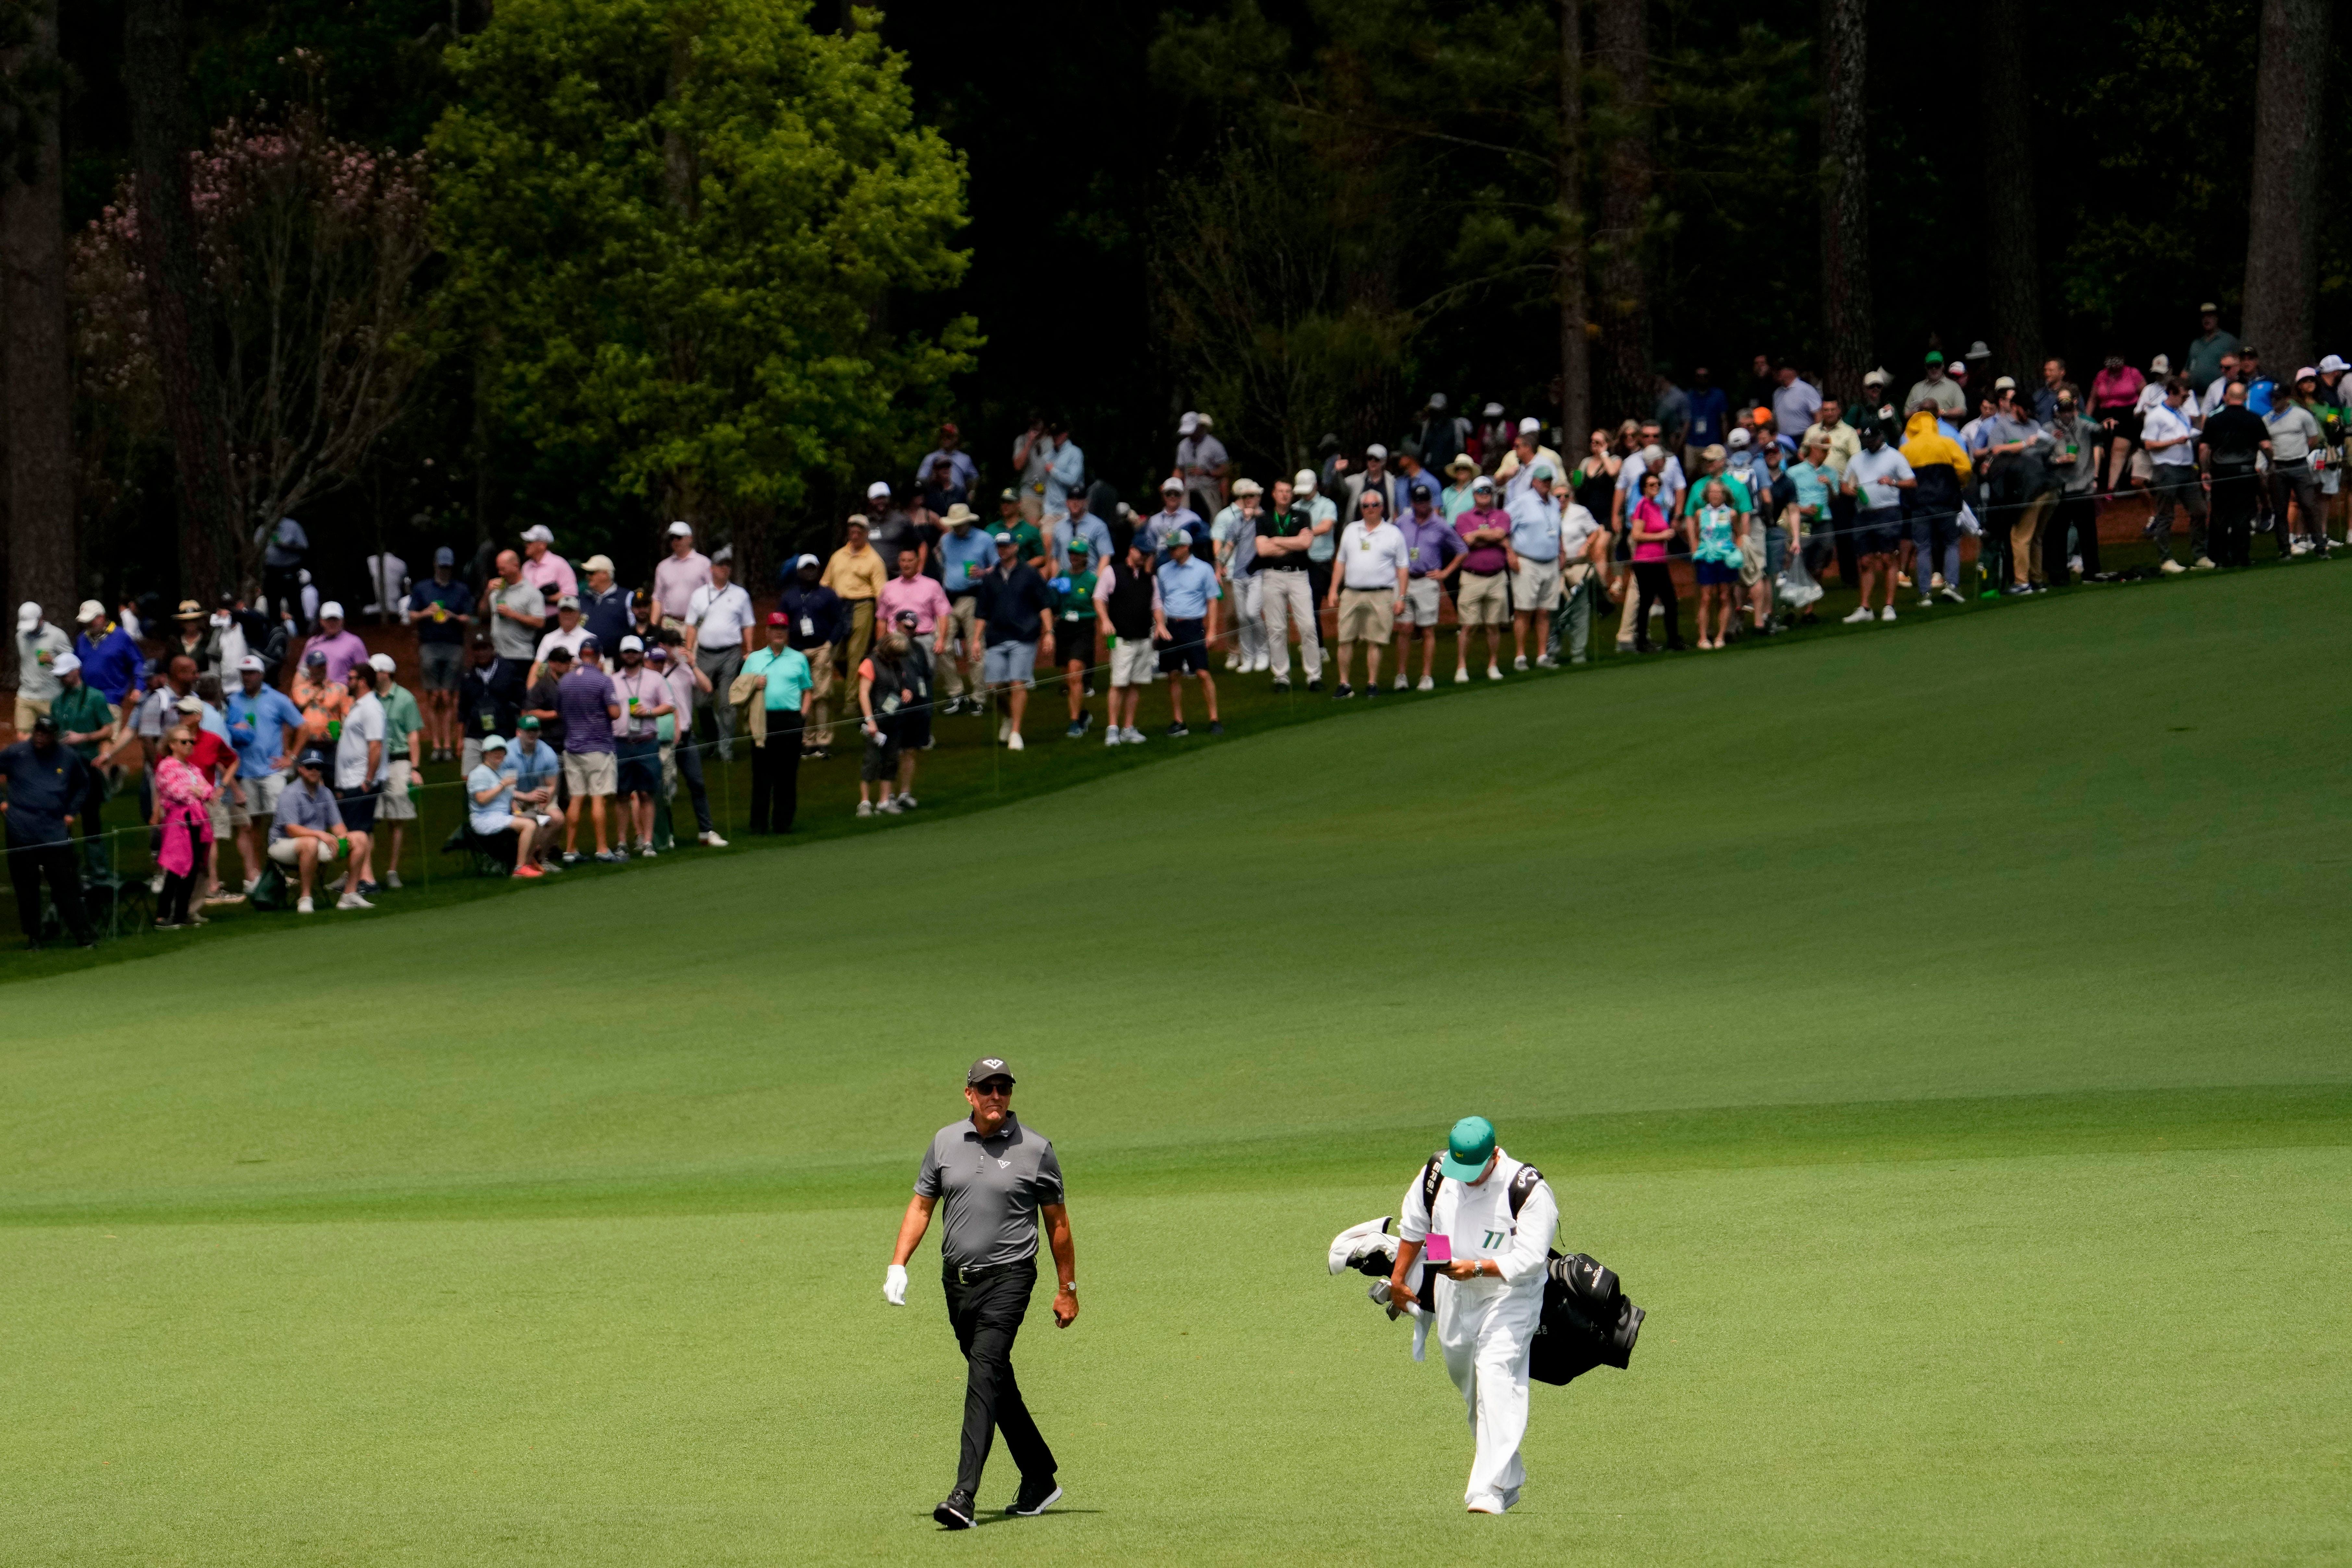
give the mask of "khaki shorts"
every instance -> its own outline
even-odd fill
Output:
[[[412,778],[412,763],[410,759],[393,759],[387,763],[382,800],[378,814],[381,818],[391,821],[416,820],[417,810],[408,792]]]
[[[1336,625],[1338,638],[1343,642],[1367,641],[1385,644],[1394,637],[1396,595],[1391,587],[1370,590],[1344,588],[1340,594]]]
[[[245,778],[240,781],[245,798],[245,808],[249,819],[274,816],[276,804],[287,782],[284,773],[273,773]]]
[[[1424,577],[1408,581],[1404,612],[1401,621],[1407,626],[1433,627],[1437,626],[1444,595],[1441,585],[1435,578]]]
[[[1559,607],[1561,595],[1561,574],[1559,562],[1522,561],[1513,578],[1513,598],[1516,610],[1549,612]]]
[[[1740,574],[1743,584],[1753,586],[1762,581],[1767,551],[1761,536],[1762,523],[1752,524],[1747,538],[1739,542],[1742,562]]]
[[[1157,668],[1157,650],[1151,639],[1146,638],[1118,639],[1109,654],[1110,681],[1114,688],[1147,686],[1152,683]]]
[[[573,753],[567,752],[563,758],[564,779],[572,796],[612,796],[617,794],[617,764],[615,753],[608,752]]]
[[[19,696],[15,700],[14,727],[20,738],[29,736],[36,718],[49,715],[52,702],[48,700],[35,700]]]
[[[208,804],[208,814],[215,840],[228,837],[235,828],[249,826],[251,818],[246,808],[242,790],[234,784],[215,791]]]
[[[1509,607],[1506,574],[1481,575],[1465,572],[1461,576],[1462,584],[1457,605],[1457,616],[1462,626],[1501,626],[1508,620]]]

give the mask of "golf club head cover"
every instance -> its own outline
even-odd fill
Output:
[[[1360,1259],[1384,1244],[1387,1257],[1391,1266],[1396,1251],[1395,1240],[1385,1234],[1392,1220],[1388,1215],[1350,1226],[1333,1238],[1328,1250],[1327,1258],[1329,1273],[1335,1276],[1351,1267],[1369,1274],[1372,1270],[1362,1267]],[[1388,1273],[1384,1266],[1380,1272]]]

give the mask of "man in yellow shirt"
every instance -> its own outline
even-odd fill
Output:
[[[891,574],[868,542],[868,521],[862,515],[852,515],[847,521],[846,542],[833,553],[819,582],[840,597],[850,625],[842,668],[856,671],[873,640],[877,602]]]

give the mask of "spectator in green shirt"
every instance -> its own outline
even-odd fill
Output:
[[[93,874],[104,868],[101,815],[106,784],[95,763],[100,745],[111,735],[115,714],[100,692],[81,679],[79,658],[69,653],[57,656],[50,671],[59,680],[60,691],[51,701],[49,712],[58,724],[60,743],[73,749],[89,766],[89,780],[84,799],[77,813],[81,821],[86,865]]]
[[[402,886],[398,870],[405,823],[416,819],[417,812],[411,795],[415,756],[420,743],[423,727],[420,706],[415,695],[396,682],[394,662],[389,655],[373,654],[368,662],[378,672],[377,693],[385,719],[386,767],[377,817],[390,826],[385,885],[397,889]]]

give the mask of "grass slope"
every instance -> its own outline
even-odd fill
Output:
[[[1297,726],[982,816],[541,891],[10,987],[5,1096],[0,1096],[0,1508],[13,1562],[812,1563],[1003,1554],[1008,1537],[933,1540],[927,1506],[945,1489],[961,1366],[919,1268],[913,1310],[877,1300],[877,1265],[921,1140],[955,1110],[952,1072],[984,1047],[1014,1060],[1025,1114],[1055,1136],[1072,1173],[1087,1311],[1066,1335],[1040,1306],[1024,1341],[1024,1380],[1063,1457],[1069,1511],[1003,1523],[1024,1558],[1048,1562],[1357,1561],[1402,1514],[1447,1552],[1588,1562],[2340,1561],[2352,1549],[2345,1429],[2352,1314],[2331,1261],[2352,1241],[2352,1056],[2332,956],[2344,940],[2340,742],[2347,698],[2307,678],[2336,613],[2328,574],[2081,597],[1872,638],[1563,681]],[[1654,1311],[1632,1372],[1538,1391],[1528,1503],[1504,1521],[1459,1518],[1459,1405],[1434,1365],[1412,1365],[1402,1337],[1318,1257],[1333,1229],[1391,1206],[1444,1123],[1476,1107],[1555,1176],[1567,1242],[1612,1262]]]

